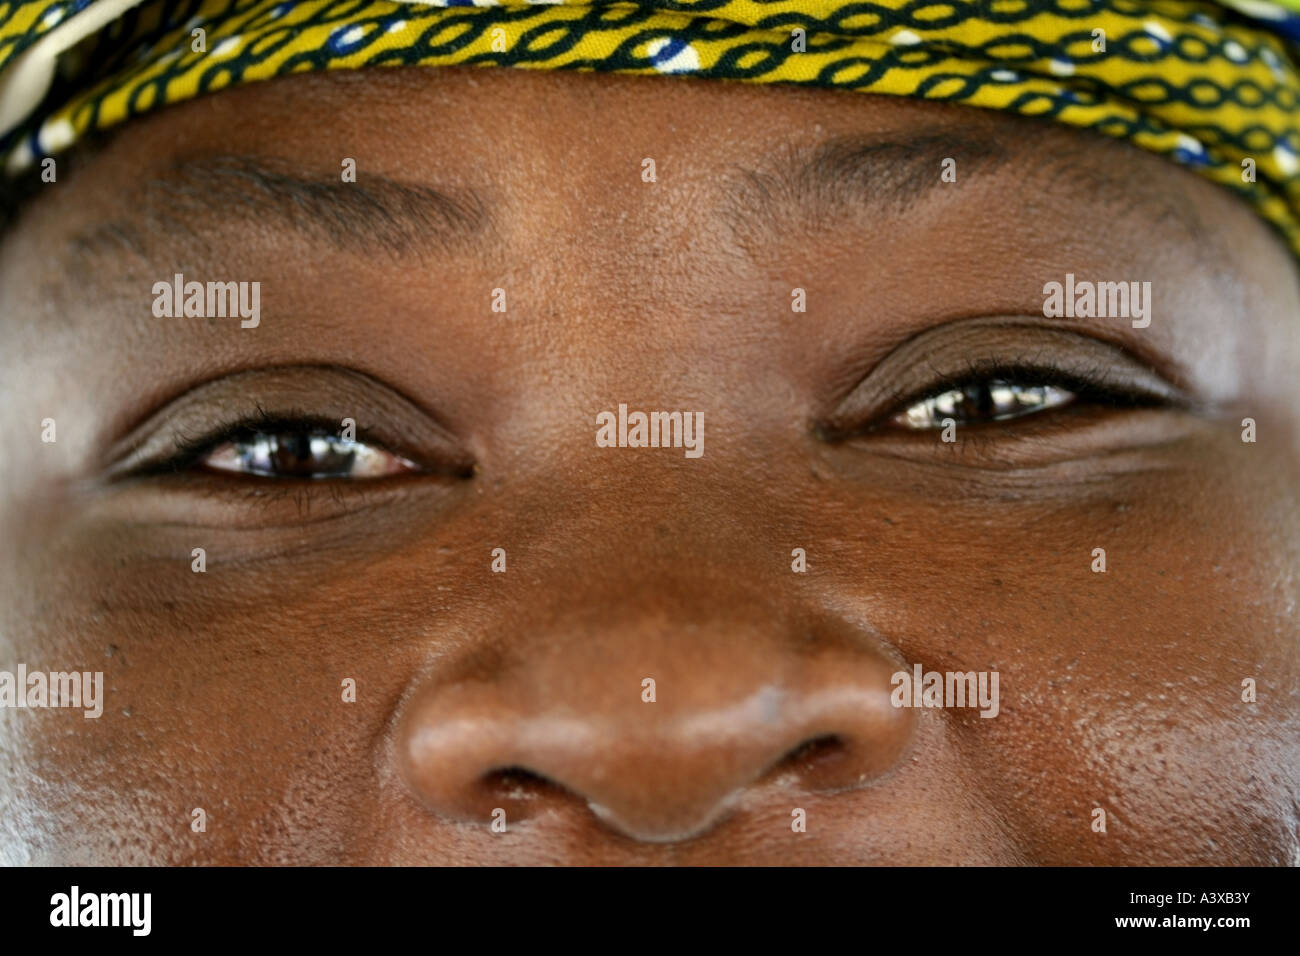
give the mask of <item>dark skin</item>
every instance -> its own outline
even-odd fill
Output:
[[[125,125],[104,149],[39,195],[0,248],[1,355],[0,666],[104,671],[104,717],[66,710],[6,711],[0,718],[0,851],[6,863],[962,863],[1291,864],[1298,851],[1296,568],[1300,566],[1300,287],[1290,252],[1244,202],[1168,161],[1093,135],[967,108],[827,91],[527,71],[413,69],[299,77],[222,92]],[[358,439],[414,465],[374,479],[269,477],[212,470],[201,440],[255,411],[275,420],[357,421]],[[890,422],[902,407],[972,369],[1030,361],[1102,379],[1110,391],[1008,421],[960,424],[956,443]],[[262,282],[261,323],[153,316],[151,285],[180,271],[188,278]],[[892,709],[889,674],[917,663],[932,671],[998,670],[1001,711]],[[705,450],[596,448],[594,415],[618,407],[704,412]],[[1043,283],[1077,277],[1152,282],[1152,320],[1043,318]],[[41,419],[57,420],[57,443],[39,442]],[[356,159],[357,183],[339,181],[343,158]],[[1029,369],[1020,378],[1051,385],[1057,372]],[[956,159],[957,182],[940,181],[942,158]],[[507,573],[491,571],[493,548],[506,549]],[[807,573],[792,572],[792,549],[806,549]],[[1257,681],[1257,702],[1241,701],[1243,678]]]

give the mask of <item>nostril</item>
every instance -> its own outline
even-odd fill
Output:
[[[832,771],[848,757],[848,748],[845,742],[839,735],[827,734],[808,739],[790,751],[772,769],[771,773],[778,774],[792,772],[804,776],[817,776]]]
[[[640,695],[606,685],[604,670],[584,675],[582,687],[594,691],[577,699],[551,697],[573,682],[569,667],[587,666],[589,653],[562,645],[533,648],[537,659],[499,673],[476,661],[466,662],[464,680],[453,676],[418,689],[402,711],[394,756],[413,795],[439,818],[459,824],[491,825],[499,833],[527,820],[533,832],[566,832],[599,824],[626,838],[646,842],[680,842],[704,833],[732,813],[742,816],[766,802],[813,792],[827,795],[863,786],[891,771],[912,739],[916,712],[892,707],[889,687],[894,663],[880,655],[834,646],[820,653],[789,659],[785,642],[760,642],[758,656],[730,652],[742,638],[727,632],[720,645],[666,660],[663,673],[676,675],[681,696],[660,694],[661,703],[648,709]],[[623,667],[615,639],[592,667]],[[694,670],[725,660],[727,666],[700,676]]]
[[[500,800],[519,801],[532,801],[560,796],[574,797],[569,789],[550,779],[523,766],[511,766],[488,771],[481,779],[481,786],[490,795]]]

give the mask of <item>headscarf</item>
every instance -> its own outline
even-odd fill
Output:
[[[952,102],[1045,118],[1114,137],[1171,159],[1241,194],[1300,251],[1300,0],[715,0],[548,0],[188,0],[15,0],[0,3],[0,155],[11,173],[66,149],[88,131],[107,129],[135,116],[212,91],[292,73],[365,67],[472,65],[694,76],[758,83],[785,83]]]

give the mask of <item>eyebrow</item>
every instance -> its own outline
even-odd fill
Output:
[[[819,205],[867,200],[874,206],[903,210],[940,185],[941,162],[949,158],[958,159],[964,173],[972,162],[975,169],[994,170],[1007,162],[1007,152],[994,142],[931,134],[902,141],[883,140],[872,136],[840,136],[810,147],[791,142],[774,151],[757,168],[737,167],[727,189],[730,213],[767,218],[781,211],[782,204]]]
[[[447,252],[472,247],[492,226],[485,201],[476,191],[464,190],[452,192],[371,173],[359,174],[356,182],[303,176],[284,163],[257,156],[212,155],[179,160],[143,184],[128,199],[132,210],[124,217],[90,227],[70,240],[75,254],[89,255],[115,248],[146,256],[150,246],[169,239],[208,244],[214,227],[260,228],[267,223],[346,252],[370,256],[379,249],[397,257],[431,249]]]
[[[1071,130],[1047,132],[1028,126],[1017,135],[1014,147],[999,139],[956,130],[922,131],[910,138],[897,138],[898,134],[836,137],[813,146],[788,142],[755,167],[735,167],[727,179],[720,213],[742,245],[754,238],[755,226],[769,234],[854,211],[899,218],[936,194],[960,190],[961,184],[1015,171],[1015,193],[1029,197],[1036,203],[1068,191],[1093,207],[1091,212],[1119,216],[1143,215],[1147,222],[1173,223],[1197,241],[1206,239],[1210,233],[1171,177],[1143,176],[1123,161],[1125,154],[1146,156],[1125,143]],[[956,183],[941,179],[944,160],[955,160]]]

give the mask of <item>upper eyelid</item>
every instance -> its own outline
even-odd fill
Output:
[[[156,472],[156,467],[178,458],[177,436],[190,445],[203,439],[214,440],[236,428],[277,421],[291,425],[314,424],[336,434],[349,416],[356,421],[356,437],[405,458],[429,472],[468,473],[476,460],[469,446],[432,414],[387,384],[366,374],[340,366],[275,366],[236,372],[201,382],[157,407],[106,450],[98,467],[108,482]]]
[[[342,424],[312,413],[295,411],[262,416],[245,414],[194,434],[177,430],[170,433],[171,454],[153,456],[147,461],[125,470],[134,477],[182,471],[197,465],[205,455],[223,444],[248,439],[258,434],[317,432],[341,436]],[[358,424],[354,441],[404,458],[408,457],[404,451]],[[427,470],[423,462],[414,462],[421,471]]]
[[[1189,392],[1164,372],[1122,344],[1069,327],[1046,325],[1040,317],[995,316],[959,320],[930,328],[899,345],[867,371],[829,413],[812,422],[814,433],[828,440],[862,429],[867,421],[882,421],[903,402],[917,401],[951,381],[958,380],[974,366],[988,369],[991,356],[1002,366],[1089,378],[1106,380],[1106,386],[1117,391],[1128,390],[1189,408],[1197,404]]]
[[[1062,385],[1066,390],[1083,397],[1106,392],[1117,399],[1127,395],[1135,399],[1133,406],[1169,401],[1166,397],[1150,391],[1126,390],[1099,379],[1073,384],[1066,380],[1072,377],[1068,372],[1043,364],[1017,366],[1024,384]],[[990,373],[968,373],[940,382],[919,394],[899,400],[882,419],[859,431],[871,431],[887,425],[894,417],[928,398],[978,382],[996,380]],[[996,425],[1000,427],[1014,427],[1024,419],[1034,417],[1040,426],[1043,415],[1053,411],[1061,411],[1075,405],[1073,400],[1063,405],[985,423],[973,423],[977,427],[981,424]],[[1005,379],[1015,379],[1015,370],[1007,368]],[[836,438],[849,437],[847,433],[825,436]]]

